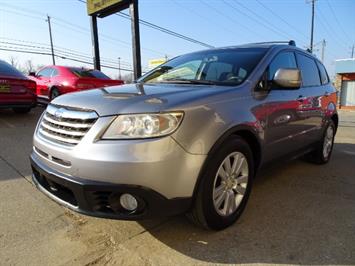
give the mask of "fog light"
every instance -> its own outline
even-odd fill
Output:
[[[120,203],[123,208],[129,211],[133,211],[137,209],[138,205],[138,203],[135,197],[130,194],[122,194],[120,197]]]

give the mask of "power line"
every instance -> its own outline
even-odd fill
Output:
[[[335,12],[334,11],[334,10],[330,4],[329,0],[326,0],[326,2],[329,8],[330,9],[333,16],[339,27],[342,31],[344,33],[344,37],[345,35],[351,43],[352,41],[348,36],[348,35],[343,28],[338,19]]]
[[[288,39],[293,39],[289,35],[282,30],[281,30],[274,25],[273,25],[264,18],[266,17],[263,17],[258,14],[251,9],[247,7],[243,4],[240,2],[233,1],[237,4],[237,5],[243,8],[253,15],[254,16],[247,16],[252,20],[253,20],[257,22],[263,26],[271,31]],[[224,0],[222,1],[226,4],[227,4],[235,10],[241,13],[243,13],[243,12],[234,6]],[[256,18],[256,16],[259,20],[258,22],[255,18]]]
[[[142,19],[139,19],[139,23],[143,25],[154,29],[170,35],[199,45],[209,48],[214,48],[214,46],[198,40],[192,38],[187,36],[168,29],[157,25]],[[114,14],[117,16],[119,16],[129,20],[131,20],[131,16],[122,12],[119,12]],[[86,4],[86,1],[82,0],[76,0],[78,1]]]
[[[251,28],[244,24],[239,23],[239,21],[235,20],[233,17],[229,16],[226,14],[220,11],[213,6],[202,0],[201,0],[201,4],[202,3],[209,8],[213,10],[218,14],[225,18],[226,18],[235,24],[241,26],[244,30],[245,28],[246,32],[251,32],[255,35],[259,36],[260,38],[260,32],[254,31],[255,30]]]
[[[320,8],[317,7],[316,10],[317,10],[317,14],[319,14],[320,18],[318,20],[328,34],[329,38],[334,40],[341,46],[345,49],[347,48],[345,47],[343,42],[339,41],[339,38],[333,36],[338,35],[336,36],[340,37],[337,31],[334,30],[332,26],[331,26],[326,18],[322,12]],[[323,23],[324,21],[325,23],[325,24]]]
[[[16,46],[33,48],[41,50],[46,50],[50,51],[51,49],[48,44],[41,43],[35,42],[28,42],[21,40],[12,39],[0,37],[0,39],[11,40],[13,41],[0,41],[0,43],[8,45],[14,45]],[[80,53],[74,50],[60,47],[54,46],[56,53],[66,54],[67,55],[78,58],[83,58],[89,60],[93,59],[92,58],[91,56]],[[121,64],[126,66],[131,67],[130,63],[121,60]],[[102,61],[108,63],[116,63],[116,61],[103,59]],[[36,45],[27,44],[25,43],[31,43]]]
[[[39,52],[44,55],[52,55],[50,52],[50,48],[41,46],[27,45],[23,44],[19,44],[12,42],[6,42],[0,41],[0,43],[6,44],[6,46],[3,45],[2,47],[9,48],[16,50],[26,51]],[[69,54],[60,50],[56,50],[55,56],[63,59],[65,56],[65,58],[69,58],[74,61],[81,62],[87,62],[87,60],[91,60],[91,57],[86,57],[86,58],[81,55],[73,55],[69,53]],[[117,64],[117,62],[108,62],[104,60],[103,59],[103,63],[107,65],[108,64],[112,64],[112,63]],[[133,68],[129,65],[128,67],[127,65],[123,68],[127,69],[128,68]],[[47,51],[48,52],[43,52],[43,51]],[[123,69],[122,66],[121,69]]]
[[[84,34],[88,34],[86,33],[91,31],[90,30],[75,24],[66,21],[66,20],[56,17],[51,17],[55,22],[52,21],[52,24],[77,32]],[[19,15],[21,16],[28,17],[39,20],[43,21],[46,18],[44,16],[42,17],[24,14],[22,13],[24,12],[31,13],[32,15],[32,11],[23,8],[19,8],[17,9],[22,10],[21,13],[14,11],[1,8],[0,9],[2,11],[3,11]],[[100,34],[101,38],[108,42],[110,41],[116,43],[114,44],[120,43],[126,46],[127,47],[131,47],[131,43],[115,38],[113,38],[109,36],[104,34]],[[148,48],[144,47],[142,47],[142,51],[143,50],[155,53],[160,55],[164,55],[168,53],[166,53]],[[14,9],[17,8],[11,5],[7,4],[5,4],[6,6]],[[34,12],[34,10],[33,13],[41,14],[42,13]]]
[[[17,49],[14,47],[4,46],[0,46],[0,50],[7,51],[16,52],[33,54],[44,55],[51,55],[51,53],[50,53],[35,51],[27,49]],[[82,63],[93,65],[93,63],[89,61],[82,60],[66,56],[56,55],[55,56],[57,57],[65,60],[69,60]],[[114,66],[105,64],[106,65],[102,65],[102,67],[111,69],[115,69],[117,70],[120,68]],[[133,70],[132,69],[122,68],[120,69],[129,72],[133,72]]]
[[[286,20],[283,18],[276,12],[272,9],[267,6],[259,0],[254,0],[259,4],[270,12],[275,16],[277,17],[283,22],[295,31],[301,35],[306,39],[304,40],[308,40],[308,37],[301,31],[295,27]]]
[[[179,1],[173,0],[174,4],[178,6],[185,11],[187,10],[188,11],[196,16],[197,16],[206,21],[212,25],[216,26],[217,24],[218,26],[219,29],[222,28],[226,31],[231,32],[229,33],[235,34],[235,32],[231,30],[229,29],[231,28],[226,27],[222,24],[218,24],[215,22],[217,21],[212,21],[210,18],[203,16],[197,12],[193,9],[188,6],[183,6]]]

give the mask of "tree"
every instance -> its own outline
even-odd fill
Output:
[[[132,73],[127,73],[129,74],[125,74],[121,76],[122,80],[127,84],[129,84],[133,82],[133,77]]]
[[[18,68],[19,66],[18,62],[16,57],[12,56],[10,58],[10,63],[13,67]]]
[[[27,60],[25,63],[24,70],[27,74],[31,72],[34,72],[35,70],[35,66],[33,64],[31,59]]]

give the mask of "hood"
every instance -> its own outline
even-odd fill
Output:
[[[196,101],[230,88],[231,87],[197,85],[153,84],[130,84],[128,85],[116,86],[96,89],[66,94],[56,98],[52,102],[52,104],[81,109],[87,109],[96,111],[100,116],[104,116],[128,113],[159,112],[165,110],[169,110],[191,104]]]

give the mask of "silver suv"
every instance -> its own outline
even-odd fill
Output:
[[[236,221],[245,208],[256,172],[268,162],[302,155],[316,163],[323,164],[329,161],[338,124],[336,105],[336,93],[321,62],[311,54],[294,46],[294,41],[288,44],[262,43],[201,51],[177,57],[149,72],[134,84],[114,87],[109,87],[64,95],[55,99],[44,112],[35,131],[31,159],[34,182],[40,190],[51,198],[73,210],[86,214],[101,217],[133,220],[160,215],[173,215],[186,212],[191,219],[200,225],[214,230],[223,229]]]

